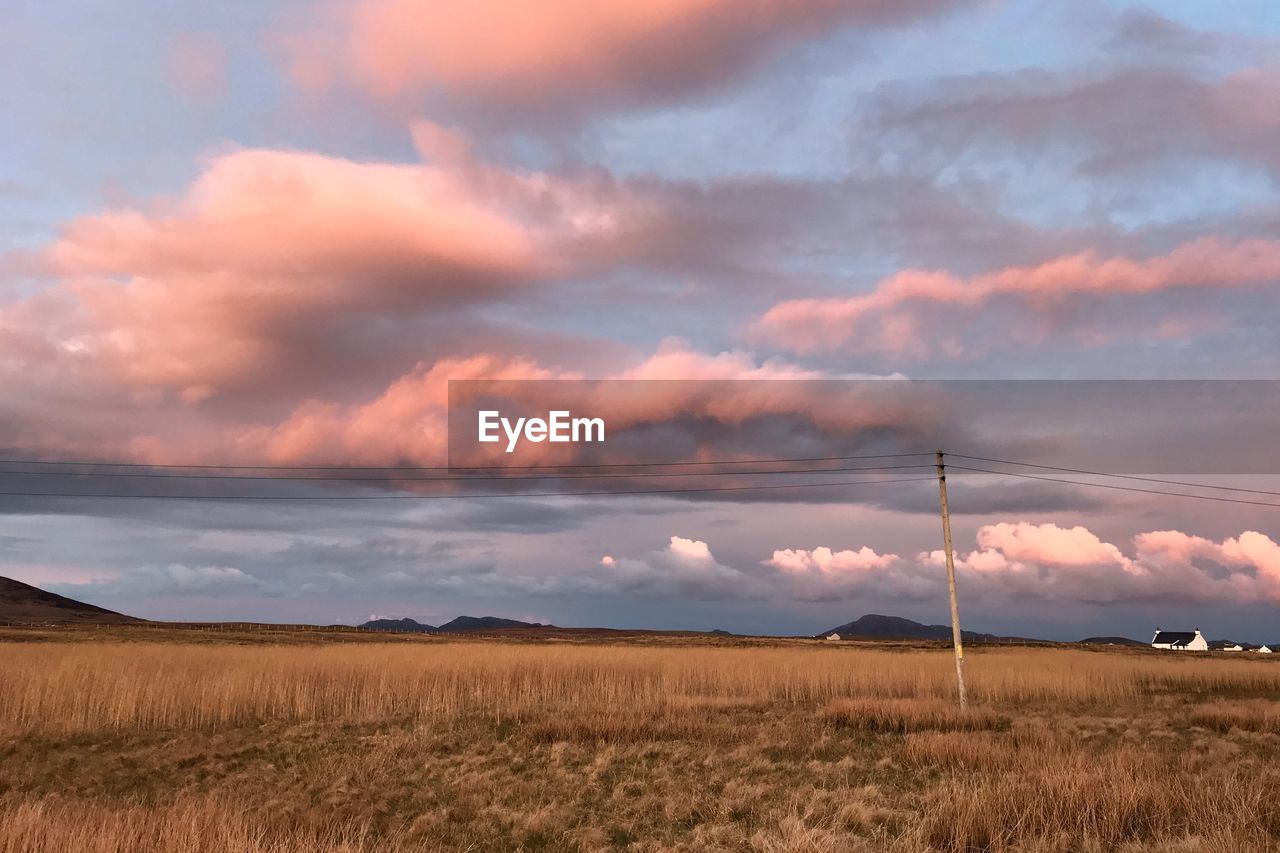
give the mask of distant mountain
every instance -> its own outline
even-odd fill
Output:
[[[1245,642],[1241,642],[1229,640],[1212,640],[1208,642],[1210,651],[1221,651],[1239,645],[1244,651],[1251,651],[1257,649],[1259,645]]]
[[[480,617],[460,616],[440,626],[436,626],[420,623],[410,618],[396,619],[376,619],[364,623],[358,627],[374,630],[410,632],[454,632],[485,631],[515,628],[550,628],[555,626],[490,616]]]
[[[939,625],[927,625],[905,618],[874,614],[868,614],[858,619],[823,632],[817,636],[824,637],[834,633],[838,634],[843,638],[910,639],[930,639],[949,640],[952,636],[951,626]],[[962,631],[962,639],[967,640],[980,640],[1003,639],[991,634],[968,631]]]
[[[1141,641],[1119,636],[1098,636],[1096,637],[1090,637],[1077,641],[1081,644],[1102,645],[1117,645],[1141,647],[1146,647],[1150,644]]]
[[[415,632],[431,632],[437,630],[434,626],[420,623],[410,618],[396,619],[380,618],[363,623],[358,627],[366,629],[388,631]]]
[[[52,623],[129,623],[145,621],[49,592],[6,577],[0,577],[0,622],[31,624]]]
[[[539,623],[531,623],[517,620],[488,616],[482,617],[460,616],[436,629],[442,632],[486,631],[490,630],[516,628],[550,628],[555,626]]]

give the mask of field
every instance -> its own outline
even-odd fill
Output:
[[[669,638],[520,641],[402,637],[346,642],[330,637],[169,633],[113,628],[96,632],[12,630],[0,634],[0,851],[394,851],[398,850],[873,851],[1236,851],[1280,849],[1280,659],[1063,648],[976,648],[968,653],[971,709],[955,709],[951,652],[941,648]]]

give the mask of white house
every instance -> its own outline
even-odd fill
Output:
[[[1258,653],[1271,653],[1274,651],[1264,644],[1256,649],[1254,651]]]
[[[841,640],[841,636],[837,633],[833,633],[829,635],[824,638],[829,641],[837,641]]]
[[[1191,632],[1184,632],[1164,631],[1157,629],[1151,644],[1152,648],[1186,651],[1208,651],[1209,644],[1198,629]]]

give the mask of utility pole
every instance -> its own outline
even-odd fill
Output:
[[[955,579],[954,558],[949,513],[943,451],[936,451],[936,461],[940,500],[946,570],[949,590],[953,641],[955,656],[959,704],[962,710],[967,707],[967,698],[964,677],[964,658],[961,627],[959,617]]]

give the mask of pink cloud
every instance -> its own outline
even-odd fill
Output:
[[[481,0],[457,5],[426,0],[350,0],[319,14],[321,20],[285,35],[289,72],[299,84],[312,89],[347,80],[379,97],[395,99],[440,92],[486,109],[491,120],[542,118],[547,115],[669,102],[724,85],[790,45],[826,36],[842,27],[894,25],[950,6],[949,0],[752,0],[746,3],[723,0],[642,0],[625,3],[598,3],[587,0]]]
[[[190,187],[176,197],[73,219],[40,255],[46,288],[0,306],[0,345],[13,372],[89,396],[92,389],[112,388],[134,402],[166,400],[207,410],[250,400],[287,410],[301,401],[367,393],[418,363],[488,352],[515,357],[539,344],[505,330],[487,332],[489,306],[535,303],[549,292],[638,267],[689,274],[721,262],[744,243],[758,244],[763,222],[744,223],[744,233],[727,233],[715,212],[722,205],[742,206],[736,194],[709,200],[693,188],[649,179],[619,179],[600,169],[548,172],[499,167],[478,158],[466,136],[422,121],[412,128],[420,163],[361,162],[297,151],[252,149],[214,156]],[[773,360],[759,366],[748,353],[695,354],[667,347],[628,376],[802,378],[813,373]]]
[[[897,555],[879,555],[870,550],[833,552],[829,549],[775,551],[773,558],[760,563],[770,571],[750,573],[719,563],[707,542],[673,535],[666,547],[635,558],[605,556],[595,576],[609,590],[643,591],[661,596],[694,596],[707,599],[782,597],[803,601],[847,600],[865,592],[889,593],[910,597],[929,597],[937,588],[929,579],[899,572]]]
[[[1103,258],[1091,252],[1064,256],[1034,266],[1012,267],[967,278],[941,271],[905,270],[883,280],[866,295],[786,300],[777,304],[750,327],[751,338],[799,353],[832,352],[873,353],[915,358],[984,350],[993,345],[989,335],[1004,341],[1039,341],[1063,333],[1094,344],[1120,332],[1098,324],[1092,305],[1122,298],[1153,300],[1159,293],[1178,290],[1234,290],[1255,287],[1280,279],[1280,243],[1269,240],[1230,241],[1207,237],[1183,244],[1167,254],[1138,260],[1122,257]],[[1188,332],[1185,323],[1171,326],[1179,335]]]
[[[1011,599],[1107,604],[1122,602],[1168,603],[1219,602],[1242,604],[1280,601],[1280,544],[1255,530],[1217,542],[1177,531],[1157,531],[1135,535],[1132,557],[1086,528],[1020,522],[987,525],[978,530],[978,549],[957,555],[960,595],[989,602]],[[779,549],[760,563],[764,570],[751,573],[720,564],[705,541],[672,536],[667,547],[638,558],[602,557],[599,579],[611,588],[645,589],[671,595],[693,592],[704,598],[779,596],[798,601],[839,601],[874,596],[924,600],[946,596],[943,552],[924,552],[912,561],[866,547],[836,551],[826,546],[809,549]]]
[[[1129,562],[1114,545],[1104,542],[1086,528],[1079,526],[1067,529],[1051,524],[1032,525],[1024,523],[999,523],[982,527],[977,534],[977,543],[982,551],[998,551],[1009,560],[1017,562],[1030,562],[1052,567],[1074,567],[1100,565],[1128,566]]]
[[[239,152],[216,160],[187,194],[155,211],[129,210],[76,220],[47,252],[47,264],[62,277],[36,295],[0,306],[0,346],[14,399],[22,400],[8,427],[11,445],[39,454],[104,456],[160,463],[189,461],[443,465],[447,431],[448,379],[561,379],[583,376],[560,365],[581,357],[522,341],[451,334],[473,302],[527,300],[550,280],[541,271],[575,263],[573,248],[611,230],[630,204],[590,203],[596,196],[572,181],[495,169],[474,160],[464,137],[424,124],[414,135],[428,162],[420,166],[361,164],[287,152]],[[607,408],[617,428],[657,425],[685,416],[729,428],[772,416],[798,417],[825,435],[925,421],[929,413],[881,402],[858,407],[824,407],[820,385],[768,381],[817,379],[823,375],[776,358],[763,362],[744,350],[702,353],[673,338],[644,359],[595,375],[603,379],[646,380],[621,393],[616,385],[585,386],[582,410]],[[377,364],[340,364],[350,338],[364,339],[372,327],[424,353],[414,367],[386,378]],[[473,208],[493,226],[453,238],[447,214]],[[350,369],[358,384],[339,395],[317,369]],[[70,405],[86,413],[82,419],[56,416]],[[413,316],[435,325],[398,327]]]
[[[215,157],[183,196],[142,209],[124,209],[74,219],[44,254],[45,267],[58,285],[0,308],[0,344],[38,360],[49,349],[71,370],[95,371],[104,381],[130,391],[175,395],[191,403],[257,386],[297,388],[300,376],[321,380],[319,352],[367,339],[371,327],[383,328],[379,340],[422,335],[422,328],[480,304],[523,298],[574,275],[584,275],[633,251],[620,233],[645,201],[591,175],[564,176],[499,168],[473,159],[464,140],[440,128],[420,123],[414,137],[426,160],[416,164],[366,163],[294,151],[242,150]]]
[[[672,536],[668,548],[669,552],[675,557],[683,561],[696,563],[708,561],[714,559],[707,544],[703,541],[684,538],[677,536]]]
[[[780,359],[770,359],[759,365],[755,356],[745,351],[727,351],[716,354],[707,354],[691,350],[686,343],[677,339],[666,339],[653,355],[634,367],[621,371],[615,378],[629,380],[802,380],[824,378],[823,372],[803,368]]]
[[[718,562],[706,542],[672,535],[666,547],[634,558],[614,557],[601,558],[601,567],[595,575],[601,591],[642,593],[655,596],[705,599],[756,598],[766,595],[768,591],[754,578]]]
[[[760,564],[776,571],[771,580],[778,585],[792,598],[804,601],[827,601],[846,600],[865,595],[885,595],[909,599],[926,599],[938,594],[937,578],[891,553],[881,554],[866,546],[856,550],[835,551],[822,545],[813,549],[791,549],[775,550],[770,558]]]
[[[1280,545],[1265,535],[1251,530],[1219,542],[1177,531],[1156,531],[1135,535],[1132,556],[1085,528],[1021,522],[984,525],[977,531],[977,549],[955,554],[961,598],[977,596],[987,601],[1006,598],[1105,604],[1121,602],[1227,602],[1238,604],[1280,601]],[[766,581],[799,600],[839,600],[872,595],[925,599],[945,595],[944,553],[940,550],[921,553],[911,561],[863,547],[857,550],[834,551],[828,548],[778,550],[761,564],[775,571]]]
[[[1062,528],[1055,525],[1018,522],[983,526],[977,534],[979,549],[957,556],[963,586],[1025,597],[1103,603],[1123,601],[1228,601],[1239,605],[1264,601],[1280,602],[1280,545],[1254,530],[1217,542],[1177,531],[1156,531],[1135,535],[1133,557],[1083,527]],[[919,555],[922,565],[940,568],[944,562],[941,550]]]
[[[859,573],[886,569],[900,558],[895,554],[878,554],[866,545],[856,551],[852,550],[833,551],[827,547],[819,547],[811,550],[797,549],[774,550],[773,556],[764,563],[788,573],[816,572],[826,574]]]
[[[445,358],[433,363],[423,363],[395,381],[376,397],[365,403],[343,404],[318,399],[306,401],[280,422],[236,427],[224,431],[220,444],[231,447],[231,455],[267,459],[280,463],[302,463],[338,459],[366,465],[392,464],[397,460],[437,466],[447,464],[448,428],[448,380],[497,379],[519,380],[577,378],[577,374],[559,372],[543,367],[531,359],[483,352],[469,357]],[[167,446],[163,438],[148,443],[153,454],[167,455]]]
[[[176,442],[170,435],[135,440],[134,451],[154,463],[201,452],[200,447],[217,448],[215,455],[289,463],[346,461],[352,464],[395,464],[444,465],[448,457],[448,380],[493,380],[501,383],[488,390],[535,407],[545,407],[545,388],[530,380],[583,379],[581,372],[543,364],[533,358],[488,352],[421,363],[366,403],[335,403],[317,399],[304,402],[279,422],[232,426],[215,433],[197,431],[189,441]],[[760,366],[744,352],[698,353],[677,340],[668,340],[653,355],[630,368],[596,378],[603,380],[647,380],[643,382],[585,382],[560,390],[559,403],[573,411],[606,414],[611,434],[690,416],[732,426],[767,416],[798,416],[824,431],[846,434],[853,429],[910,423],[929,416],[916,408],[905,412],[882,400],[864,406],[833,409],[822,404],[822,386],[804,382],[750,381],[814,376],[778,360]],[[529,446],[519,464],[572,462],[577,449],[544,444]],[[499,447],[492,458],[469,458],[465,464],[512,464]]]

